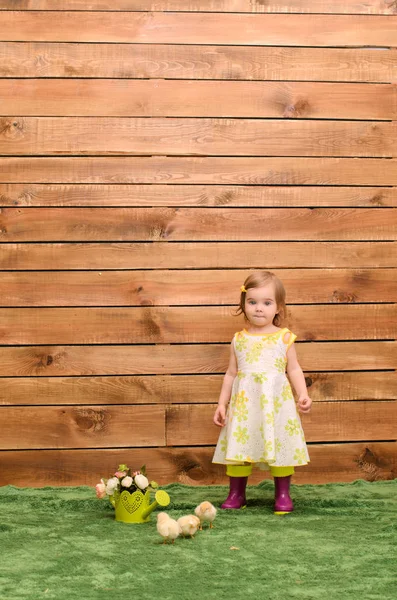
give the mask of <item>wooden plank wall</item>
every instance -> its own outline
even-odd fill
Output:
[[[396,183],[396,3],[391,1],[327,0],[310,0],[156,0],[2,0],[0,8],[0,336],[1,418],[0,483],[30,486],[92,484],[123,461],[137,468],[146,462],[152,478],[165,482],[206,483],[225,482],[223,468],[210,465],[218,430],[211,423],[232,336],[243,324],[231,314],[248,269],[273,269],[286,283],[290,313],[287,324],[299,335],[298,351],[315,406],[304,422],[313,462],[297,472],[297,483],[385,479],[396,477],[396,356]]]

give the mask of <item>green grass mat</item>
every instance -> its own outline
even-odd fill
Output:
[[[296,511],[284,517],[276,517],[272,511],[273,484],[268,481],[248,488],[249,506],[243,511],[218,511],[214,529],[197,533],[195,539],[177,539],[174,545],[164,545],[156,530],[156,510],[149,524],[129,525],[114,521],[113,510],[106,500],[96,499],[94,490],[88,487],[31,489],[9,486],[0,488],[0,534],[1,548],[0,575],[0,600],[96,600],[119,598],[131,599],[188,600],[226,599],[305,600],[397,600],[396,555],[397,480],[371,483],[360,481],[349,484],[337,484],[292,486]],[[208,499],[218,506],[225,499],[226,487],[192,487],[173,484],[165,487],[173,501],[166,511],[175,518],[190,513],[199,502]]]

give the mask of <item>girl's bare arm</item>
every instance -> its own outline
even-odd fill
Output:
[[[291,345],[287,353],[287,373],[290,381],[298,397],[298,408],[300,412],[305,413],[309,412],[311,407],[312,401],[308,394],[304,375],[298,361],[294,345]]]
[[[218,406],[214,416],[214,423],[219,426],[225,426],[226,408],[229,402],[234,380],[237,374],[237,362],[232,343],[230,350],[230,355],[228,368],[225,374],[218,402]]]

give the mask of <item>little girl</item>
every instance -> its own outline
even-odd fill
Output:
[[[275,514],[284,514],[293,511],[293,504],[289,494],[290,480],[296,465],[306,465],[309,461],[305,439],[290,385],[290,380],[298,396],[297,407],[301,413],[309,413],[312,402],[308,395],[303,373],[297,359],[294,343],[296,336],[286,328],[278,327],[286,315],[285,292],[282,282],[270,271],[258,271],[249,275],[241,288],[240,303],[237,314],[243,313],[248,327],[235,334],[231,346],[229,366],[225,375],[213,423],[222,428],[212,462],[226,465],[226,472],[230,479],[230,489],[228,497],[222,505],[223,509],[240,509],[246,505],[245,488],[253,465],[270,470],[275,482]]]

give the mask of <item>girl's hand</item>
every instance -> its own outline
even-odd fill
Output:
[[[213,420],[214,424],[220,427],[221,427],[225,426],[226,414],[226,407],[223,405],[218,405],[218,406],[215,412]]]
[[[312,403],[312,401],[308,395],[306,394],[302,394],[299,398],[297,403],[298,407],[298,411],[301,413],[306,413],[310,412]]]

